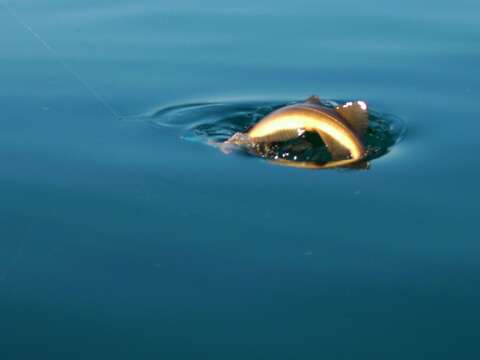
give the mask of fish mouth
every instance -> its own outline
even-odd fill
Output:
[[[238,149],[243,147],[247,149],[253,146],[253,142],[251,138],[248,134],[237,132],[227,140],[223,142],[218,144],[218,145],[220,149],[223,153],[228,154]]]

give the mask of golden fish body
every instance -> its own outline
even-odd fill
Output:
[[[366,150],[363,141],[363,135],[368,125],[368,115],[366,103],[360,101],[347,103],[334,109],[328,108],[322,105],[318,97],[311,97],[304,102],[284,107],[272,112],[255,125],[246,134],[236,134],[226,142],[230,144],[245,145],[265,144],[286,141],[300,137],[306,132],[316,132],[323,140],[332,156],[332,161],[326,164],[318,165],[302,162],[295,163],[294,161],[282,160],[281,163],[292,166],[322,168],[327,168],[343,166],[348,166],[365,158]]]

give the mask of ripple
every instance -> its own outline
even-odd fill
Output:
[[[244,133],[260,120],[273,111],[284,106],[294,104],[300,101],[253,101],[235,102],[215,102],[195,103],[172,106],[160,109],[148,115],[149,120],[155,125],[160,126],[178,127],[182,132],[182,139],[199,142],[209,145],[218,146],[237,132]],[[248,156],[254,156],[274,161],[285,161],[290,165],[304,167],[313,167],[327,163],[332,160],[329,151],[319,136],[315,133],[307,132],[297,139],[269,145],[268,149],[263,149],[254,153],[239,148],[239,152]],[[402,139],[405,132],[405,124],[401,119],[393,115],[369,108],[369,126],[364,137],[366,152],[365,162],[368,162],[385,155],[390,151],[392,147]],[[333,108],[350,100],[322,100],[323,105]]]

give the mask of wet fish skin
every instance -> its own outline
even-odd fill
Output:
[[[368,113],[366,103],[361,101],[347,103],[334,109],[322,105],[319,98],[314,96],[309,98],[304,102],[280,108],[266,116],[246,133],[237,133],[227,140],[224,144],[246,147],[249,151],[254,152],[258,145],[266,145],[290,140],[300,137],[307,131],[316,132],[323,140],[332,156],[332,161],[322,165],[314,165],[313,168],[349,167],[356,162],[362,161],[366,154],[365,146],[362,139],[364,131],[368,125]],[[294,162],[286,162],[282,160],[285,165],[295,166]],[[302,167],[313,167],[305,163],[297,163]]]

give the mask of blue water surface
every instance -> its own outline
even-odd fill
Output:
[[[478,337],[480,286],[480,245],[477,233],[480,173],[478,165],[480,118],[480,3],[476,1],[279,1],[267,0],[245,1],[125,1],[0,0],[0,161],[0,359],[479,359]],[[168,106],[195,102],[284,99],[301,100],[313,94],[332,99],[362,99],[374,107],[404,119],[408,128],[404,139],[367,171],[314,171],[274,166],[252,158],[225,155],[216,149],[183,139],[175,128],[156,127],[147,121],[132,121],[132,116]]]

